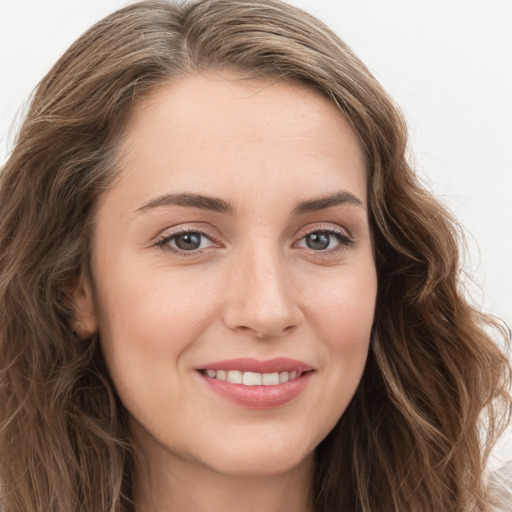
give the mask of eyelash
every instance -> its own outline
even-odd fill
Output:
[[[336,239],[339,244],[335,247],[330,249],[320,250],[314,250],[310,248],[308,249],[316,255],[327,257],[336,255],[347,250],[355,244],[355,242],[351,235],[345,230],[335,228],[332,226],[315,226],[314,228],[306,231],[296,243],[306,239],[310,235],[316,233],[324,233]]]
[[[212,242],[220,245],[220,242],[202,229],[194,228],[189,228],[187,229],[182,229],[169,235],[165,235],[156,241],[155,245],[163,249],[179,256],[184,256],[186,257],[195,256],[202,253],[206,248],[187,251],[169,245],[171,241],[181,236],[188,234],[197,234],[202,238],[206,238]]]
[[[334,248],[323,250],[316,250],[309,248],[307,249],[316,255],[326,256],[335,255],[350,248],[355,243],[352,237],[346,231],[329,226],[318,226],[303,233],[301,237],[294,245],[306,239],[306,237],[315,233],[324,233],[331,237],[335,237],[339,244]],[[202,229],[193,228],[188,229],[184,229],[162,237],[156,241],[155,246],[159,247],[176,255],[188,257],[200,254],[209,248],[198,249],[186,251],[169,245],[172,241],[181,236],[188,234],[195,234],[206,238],[216,245],[221,243]]]

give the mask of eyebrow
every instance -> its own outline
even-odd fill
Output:
[[[233,205],[223,200],[218,198],[191,193],[180,193],[178,194],[166,194],[153,199],[136,210],[136,212],[143,212],[157,207],[175,205],[180,206],[197,208],[230,215],[235,213],[235,209]]]
[[[136,212],[142,212],[159,207],[173,205],[203,209],[219,213],[233,215],[236,210],[234,206],[222,199],[193,193],[179,193],[177,194],[165,194],[151,200],[136,210]],[[352,204],[364,208],[362,201],[349,191],[339,191],[324,197],[305,201],[297,204],[293,211],[296,214],[310,213],[331,207],[343,204]]]
[[[294,209],[294,213],[300,214],[313,212],[343,204],[351,204],[364,208],[364,204],[360,199],[350,192],[346,191],[339,191],[332,194],[316,199],[300,202]]]

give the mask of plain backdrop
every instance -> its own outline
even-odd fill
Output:
[[[512,324],[512,0],[294,0],[290,2],[314,14],[334,29],[366,64],[404,111],[409,124],[411,160],[428,187],[451,209],[465,227],[469,251],[465,263],[466,272],[474,278],[466,284],[473,303]],[[123,0],[0,0],[0,165],[7,157],[27,100],[37,83],[72,42],[91,25],[105,15],[131,2]],[[512,443],[504,442],[497,455],[500,459],[512,458]]]

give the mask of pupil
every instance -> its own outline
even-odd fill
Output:
[[[176,245],[179,249],[187,251],[188,250],[194,250],[200,247],[201,239],[201,235],[197,233],[188,233],[177,236],[175,240]]]
[[[307,235],[306,240],[306,244],[310,249],[319,250],[324,250],[329,247],[330,239],[330,235],[325,232],[314,232]]]

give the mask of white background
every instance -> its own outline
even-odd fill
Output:
[[[469,255],[465,268],[477,284],[470,286],[473,300],[479,307],[512,323],[512,0],[295,0],[290,2],[307,10],[322,19],[342,37],[363,60],[405,112],[411,134],[411,149],[416,167],[430,188],[448,205],[466,228]],[[72,42],[95,21],[130,2],[122,0],[0,0],[0,164],[5,161],[27,98],[44,74]],[[512,458],[512,446],[507,446],[502,457]]]

